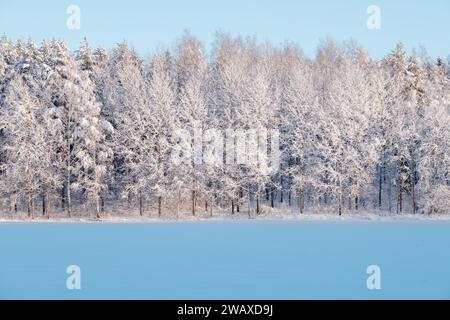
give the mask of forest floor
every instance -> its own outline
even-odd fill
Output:
[[[71,223],[93,223],[97,222],[120,223],[146,223],[169,222],[224,221],[301,221],[403,221],[408,220],[433,221],[450,220],[450,214],[419,214],[406,213],[396,214],[396,212],[359,210],[345,211],[341,216],[332,210],[323,210],[314,212],[310,211],[300,214],[296,211],[287,208],[279,209],[265,208],[263,212],[259,215],[252,211],[249,218],[248,211],[242,211],[238,213],[231,214],[229,210],[219,210],[212,212],[198,211],[194,217],[190,212],[181,212],[177,214],[172,211],[162,213],[160,218],[156,212],[146,213],[141,217],[137,211],[116,210],[112,213],[103,213],[100,218],[96,218],[94,213],[90,215],[84,211],[74,212],[71,218],[68,218],[66,213],[56,213],[49,217],[38,214],[33,218],[31,218],[24,212],[16,213],[14,216],[10,213],[0,212],[0,223],[21,222],[30,222],[43,223],[48,222]]]

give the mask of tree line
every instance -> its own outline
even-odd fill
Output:
[[[137,210],[140,215],[206,211],[213,215],[213,210],[259,214],[276,206],[293,207],[297,213],[325,211],[341,214],[347,211],[377,210],[389,213],[450,213],[450,63],[442,59],[432,60],[424,52],[407,54],[401,43],[382,59],[373,58],[355,42],[337,44],[330,40],[322,42],[313,58],[305,56],[297,43],[288,43],[278,46],[258,43],[254,38],[233,37],[218,33],[211,49],[207,51],[198,39],[186,32],[171,49],[161,50],[144,59],[124,41],[108,51],[103,48],[92,48],[86,39],[74,53],[60,40],[43,41],[38,47],[32,40],[12,41],[3,36],[0,41],[0,193],[2,210],[13,214],[24,211],[31,217],[54,214],[72,216],[76,210],[99,217],[120,207],[132,211]],[[279,165],[269,173],[258,161],[220,165],[213,163],[189,161],[182,164],[170,161],[174,151],[183,142],[191,154],[198,152],[204,156],[208,145],[214,139],[203,135],[210,128],[226,133],[232,130],[278,132]],[[269,148],[256,148],[256,158],[269,158],[271,137],[247,141],[244,150],[267,143]],[[175,133],[181,129],[192,134],[182,142]],[[228,145],[224,145],[224,157],[234,154]],[[199,126],[203,133],[194,134]]]

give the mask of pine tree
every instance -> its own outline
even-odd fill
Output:
[[[178,95],[177,100],[179,107],[177,111],[177,115],[182,129],[186,131],[191,138],[190,145],[190,163],[185,166],[183,172],[178,173],[178,181],[183,181],[186,190],[190,190],[191,198],[191,213],[195,216],[197,204],[208,185],[215,184],[213,176],[206,176],[207,173],[212,175],[214,170],[205,173],[205,169],[209,166],[214,166],[214,163],[208,163],[208,166],[203,165],[202,153],[203,133],[207,132],[208,127],[207,118],[207,104],[205,90],[205,84],[207,68],[207,64],[200,41],[186,33],[178,43],[176,56],[177,88]],[[211,200],[210,203],[211,209],[213,204]]]
[[[53,54],[51,58],[52,67],[54,71],[49,80],[49,88],[51,92],[51,99],[52,103],[51,110],[54,116],[51,126],[53,130],[51,142],[55,145],[55,149],[59,150],[59,161],[57,165],[59,169],[59,174],[63,176],[64,184],[62,200],[67,209],[67,213],[71,217],[71,201],[72,191],[80,193],[94,204],[96,215],[99,216],[99,196],[106,188],[105,176],[106,168],[104,164],[110,155],[110,150],[103,150],[103,142],[105,138],[105,131],[111,130],[110,125],[104,121],[99,121],[100,105],[96,99],[94,92],[94,87],[87,74],[79,69],[74,58],[69,53],[62,43],[54,42],[52,46]]]
[[[10,198],[11,208],[16,211],[21,199],[26,199],[28,216],[34,219],[36,196],[42,185],[43,181],[47,180],[46,176],[51,168],[51,155],[47,151],[47,140],[45,124],[42,118],[42,106],[37,98],[32,95],[26,83],[19,74],[10,80],[6,93],[4,104],[0,110],[0,125],[3,135],[2,148],[7,160],[1,165],[2,178],[1,191]]]

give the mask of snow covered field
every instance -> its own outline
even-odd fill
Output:
[[[246,299],[308,299],[313,298],[336,299],[407,299],[450,299],[450,221],[423,221],[407,219],[392,221],[356,221],[344,216],[340,222],[336,215],[334,221],[312,221],[312,215],[292,221],[255,219],[251,220],[154,223],[0,223],[0,299],[28,298],[89,299],[93,298],[156,299],[219,299],[223,298]],[[77,264],[81,270],[81,290],[67,290],[66,285],[66,267]],[[367,275],[366,270],[369,265],[378,265],[381,270],[381,290],[368,290],[366,286]]]
[[[319,213],[307,212],[303,214],[299,214],[286,210],[276,210],[257,215],[254,213],[249,217],[247,212],[236,213],[232,215],[225,211],[215,212],[211,217],[210,213],[200,212],[193,216],[187,212],[177,215],[174,213],[167,213],[159,218],[156,214],[141,216],[137,213],[133,214],[107,214],[98,219],[87,214],[78,214],[71,218],[67,218],[64,214],[52,216],[50,219],[44,216],[38,216],[33,219],[31,219],[24,214],[11,218],[11,217],[0,216],[0,223],[105,223],[135,223],[192,222],[223,221],[221,222],[238,221],[310,221],[395,221],[450,221],[450,214],[391,214],[381,211],[362,211],[346,213],[340,216],[334,213]]]

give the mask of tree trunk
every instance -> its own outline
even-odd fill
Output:
[[[64,183],[63,186],[61,190],[61,208],[63,212],[65,209],[65,197],[66,193],[65,188],[66,188]]]
[[[13,217],[14,219],[14,215],[17,214],[18,207],[17,206],[17,196],[15,193],[13,197],[12,195],[12,202],[11,209],[13,213]]]
[[[344,202],[343,204],[344,199],[343,190],[344,186],[343,185],[343,179],[341,176],[339,179],[339,196],[338,194],[339,210],[338,208],[339,215],[342,215],[342,213]]]
[[[212,218],[213,214],[213,208],[214,198],[213,194],[211,194],[210,205],[210,215]]]
[[[299,190],[299,208],[300,214],[303,214],[304,212],[304,191],[303,187],[300,187]]]
[[[291,171],[291,158],[289,154],[288,165],[288,174],[287,181],[288,199],[288,205],[291,206],[291,182],[292,178]]]
[[[95,200],[96,216],[97,219],[100,219],[100,199],[99,195],[97,195]]]
[[[196,207],[195,209],[196,205],[195,203],[196,199],[196,194],[195,190],[192,190],[191,200],[192,204],[192,215],[195,216],[196,210],[195,211]]]
[[[31,193],[27,192],[27,214],[28,218],[31,218],[31,211],[30,198],[30,194]]]
[[[412,186],[412,200],[413,210],[413,214],[416,214],[417,207],[416,203],[415,188],[414,183]]]
[[[238,195],[238,199],[236,205],[236,210],[238,214],[240,211],[240,204],[242,197],[243,199],[243,194],[241,186],[239,189]]]
[[[70,143],[72,132],[69,132],[70,128],[71,118],[71,108],[70,103],[68,106],[67,102],[64,102],[64,106],[67,110],[67,115],[68,119],[67,120],[65,136],[67,145],[66,164],[67,165],[66,170],[66,178],[67,180],[66,191],[67,199],[66,197],[67,205],[67,213],[69,218],[71,218],[71,196],[70,198],[71,192],[71,180],[70,182],[71,174],[71,143]]]
[[[256,212],[259,216],[260,212],[260,197],[258,193],[256,195]]]
[[[388,174],[388,182],[387,180],[388,186],[387,184],[388,190],[387,189],[388,195],[388,207],[389,213],[392,213],[392,204],[391,200],[392,196],[392,189],[391,180],[392,180],[390,168],[387,168]]]
[[[45,188],[42,195],[42,215],[47,217],[48,220],[50,217],[50,203],[49,194],[47,190]]]
[[[29,192],[28,193],[27,205],[28,217],[30,217],[32,219],[34,219],[34,206],[33,195],[31,191]]]
[[[45,216],[46,214],[47,207],[46,200],[46,191],[44,190],[42,194],[42,216]]]
[[[132,205],[132,198],[131,193],[128,193],[127,198],[127,205],[128,209],[131,209]]]
[[[158,198],[158,216],[161,217],[162,211],[162,198],[160,195]]]
[[[140,191],[139,194],[139,213],[142,218],[143,215],[143,200],[142,191]]]
[[[259,184],[257,184],[256,189],[257,189],[256,192],[256,212],[258,216],[261,212],[260,211],[260,188]]]
[[[283,175],[281,175],[280,180],[280,203],[283,203],[284,199],[284,186]]]
[[[411,186],[412,200],[413,214],[416,214],[416,209],[417,207],[416,203],[415,186],[415,162],[413,161],[412,167],[412,171],[410,179],[411,181]]]
[[[378,202],[378,207],[381,211],[382,201],[382,166],[380,166],[379,169],[379,179]]]
[[[50,196],[48,192],[49,191],[47,191],[44,196],[46,199],[46,209],[47,219],[50,219],[50,217],[52,209],[51,203]]]
[[[34,195],[32,195],[32,201],[31,199],[32,203],[31,201],[32,205],[32,218],[34,219],[35,217],[36,209]]]
[[[274,208],[275,192],[274,187],[272,187],[271,190],[271,196],[270,194],[271,198],[271,208]]]
[[[251,202],[250,189],[248,192],[248,200],[247,198],[248,202],[248,215],[250,219],[251,217]]]
[[[397,189],[397,214],[401,213],[402,211],[402,189],[398,182]]]
[[[71,218],[71,198],[70,185],[70,181],[68,181],[67,192],[67,209],[68,217]]]

